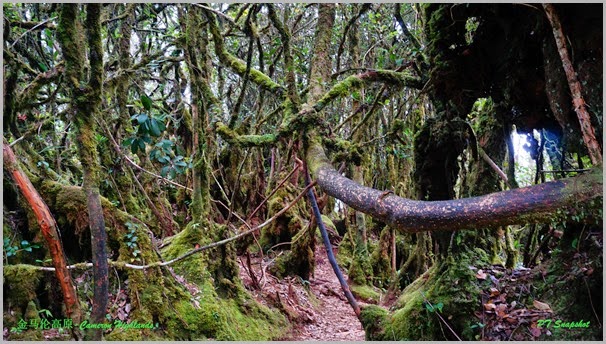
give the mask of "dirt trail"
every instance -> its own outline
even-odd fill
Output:
[[[252,294],[262,303],[274,308],[280,308],[286,313],[294,327],[292,333],[286,336],[281,340],[312,341],[362,341],[366,338],[364,331],[354,312],[344,296],[338,280],[331,267],[324,248],[321,244],[316,246],[315,256],[316,260],[315,272],[310,281],[303,281],[299,278],[287,278],[279,280],[265,272],[265,283],[261,290],[251,290]],[[253,283],[247,269],[242,263],[246,261],[245,257],[241,257],[241,263],[240,276],[247,288]],[[252,267],[257,278],[261,280],[261,271],[258,258],[252,260]],[[265,258],[262,264],[265,268],[269,259]]]

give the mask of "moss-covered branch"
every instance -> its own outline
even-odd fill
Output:
[[[216,131],[221,137],[229,143],[242,147],[255,147],[272,145],[277,142],[279,136],[274,134],[254,135],[240,135],[223,123],[218,121],[215,125]]]
[[[221,123],[216,124],[217,132],[228,142],[246,147],[255,146],[270,145],[276,142],[280,138],[291,134],[296,131],[303,130],[312,126],[317,126],[321,120],[319,113],[331,102],[337,98],[351,93],[352,91],[372,82],[383,82],[389,84],[414,87],[420,86],[420,80],[404,72],[397,72],[389,70],[375,70],[346,78],[334,86],[326,93],[313,105],[304,104],[298,113],[292,113],[293,107],[291,102],[288,99],[281,107],[287,111],[283,121],[278,130],[277,134],[253,135],[240,135]]]
[[[266,4],[269,14],[269,18],[280,34],[282,41],[285,68],[286,72],[286,79],[288,93],[288,97],[295,107],[299,107],[301,103],[301,100],[297,91],[295,74],[294,63],[290,47],[291,35],[288,29],[279,19],[276,13],[274,4]]]
[[[224,45],[224,39],[220,32],[215,16],[210,12],[205,9],[208,19],[208,24],[213,40],[215,47],[215,52],[221,61],[223,63],[229,67],[241,77],[244,77],[246,73],[247,67],[246,63],[228,52]],[[249,74],[250,80],[265,90],[281,97],[284,91],[283,87],[272,80],[268,76],[254,68],[251,68]]]
[[[388,84],[404,86],[420,89],[423,87],[420,79],[413,76],[406,72],[399,72],[388,70],[375,70],[356,75],[350,76],[333,86],[313,107],[316,111],[320,111],[332,101],[337,98],[350,94],[353,90],[358,89],[371,82],[383,82]]]
[[[407,199],[385,192],[360,185],[341,175],[333,168],[320,143],[320,138],[316,136],[309,139],[306,154],[306,161],[319,186],[328,194],[342,201],[356,210],[361,211],[398,229],[403,232],[413,232],[443,230],[478,229],[505,225],[552,221],[558,216],[564,217],[577,208],[592,204],[596,207],[601,207],[602,195],[602,171],[598,168],[587,174],[524,188],[494,193],[478,197],[444,201],[418,201]]]
[[[20,94],[16,103],[16,110],[22,111],[31,107],[35,105],[33,101],[36,97],[38,95],[38,91],[44,86],[56,81],[61,74],[64,72],[63,63],[57,64],[57,66],[46,72],[38,74],[38,75]]]

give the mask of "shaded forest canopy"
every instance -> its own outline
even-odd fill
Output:
[[[151,324],[151,328],[69,329],[66,338],[124,340],[156,339],[289,340],[289,331],[300,324],[279,294],[262,297],[267,279],[285,281],[296,275],[303,286],[314,278],[317,245],[335,248],[336,260],[331,259],[344,291],[369,340],[534,339],[601,339],[602,273],[603,8],[601,4],[172,4],[3,4],[4,42],[3,172],[4,306],[5,339],[41,339],[49,333],[24,328],[19,323],[66,318],[97,323],[116,320]],[[503,296],[496,310],[488,306],[497,295],[483,271],[491,268],[506,277],[531,269],[515,304]],[[585,331],[553,332],[537,328],[537,321],[547,317],[569,321],[591,319],[593,326]],[[503,326],[504,316],[528,312]],[[251,283],[242,281],[239,269],[247,270]],[[254,275],[251,259],[259,264],[261,275]],[[507,326],[528,327],[523,335]]]

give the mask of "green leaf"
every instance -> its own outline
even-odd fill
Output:
[[[38,62],[38,65],[42,71],[42,72],[46,72],[48,71],[48,67],[46,67],[46,65],[40,62]]]
[[[435,306],[436,309],[440,312],[442,312],[443,304],[444,303],[439,302],[441,303],[439,303],[436,305]]]
[[[145,150],[145,144],[144,139],[142,140],[138,140],[138,145],[140,150],[144,152]]]
[[[133,142],[135,139],[134,137],[130,137],[125,139],[124,139],[122,143],[123,148],[124,147],[131,146]]]
[[[160,157],[161,153],[159,150],[155,149],[154,149],[150,151],[150,158],[154,159],[158,159]]]
[[[141,95],[140,99],[143,106],[146,110],[150,111],[152,106],[152,101],[149,97],[145,95]]]
[[[139,139],[135,139],[132,141],[131,148],[131,152],[134,154],[136,154],[138,150],[139,146],[138,141],[139,143]]]
[[[156,119],[152,118],[149,122],[150,130],[150,134],[153,136],[157,137],[161,135],[161,132],[159,128],[158,122]]]
[[[162,140],[156,144],[157,147],[161,147],[166,150],[166,149],[170,149],[172,147],[173,143],[172,141],[167,139],[164,139]],[[158,122],[158,123],[163,125],[163,123],[162,122]]]
[[[140,125],[146,122],[149,118],[147,114],[143,113],[142,113],[138,115],[137,116],[136,118],[138,123]]]

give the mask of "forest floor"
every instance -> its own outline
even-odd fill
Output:
[[[271,262],[268,258],[251,257],[251,267],[262,288],[258,289],[253,288],[254,283],[246,264],[246,257],[240,257],[240,275],[244,284],[259,302],[273,308],[278,308],[286,314],[293,326],[292,332],[280,340],[313,341],[364,341],[365,333],[360,322],[343,294],[342,290],[329,262],[324,248],[321,244],[316,246],[315,255],[316,262],[315,271],[309,281],[304,281],[299,277],[294,278],[288,277],[280,280],[264,271]]]

